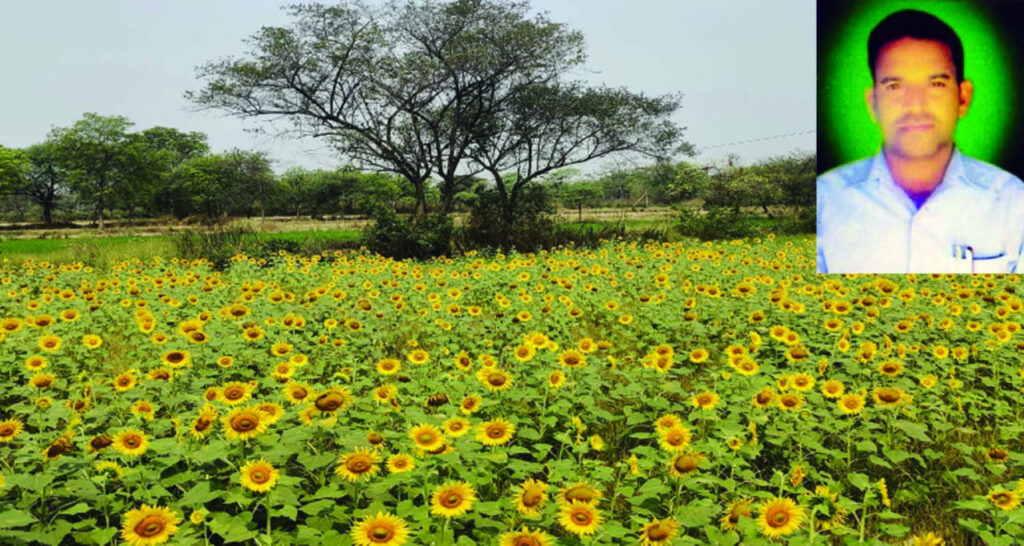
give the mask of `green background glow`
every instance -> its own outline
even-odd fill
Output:
[[[973,102],[966,116],[958,124],[954,142],[965,154],[1007,168],[1008,137],[1018,112],[1016,99],[1019,76],[1014,70],[1013,56],[1006,45],[1010,42],[999,27],[998,19],[982,5],[972,3],[901,0],[903,1],[819,2],[818,23],[818,123],[819,173],[840,165],[876,154],[881,148],[882,132],[871,119],[864,98],[865,90],[873,84],[867,62],[867,40],[872,28],[886,16],[901,9],[918,9],[935,15],[951,26],[961,39],[964,49],[966,78],[974,82],[975,90]],[[1021,23],[1017,21],[1002,21],[1007,24]]]

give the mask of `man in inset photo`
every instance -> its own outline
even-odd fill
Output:
[[[873,82],[863,95],[872,120],[880,127],[883,142],[878,155],[832,169],[817,179],[817,269],[819,273],[1010,273],[1024,270],[1024,182],[1009,172],[961,153],[954,139],[958,122],[969,113],[975,92],[960,37],[950,26],[935,16],[918,10],[904,10],[888,15],[873,28],[867,41],[868,63]]]

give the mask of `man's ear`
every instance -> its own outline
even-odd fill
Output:
[[[874,87],[869,87],[865,93],[865,102],[870,116],[872,120],[877,123],[877,119],[875,114],[874,105]]]
[[[959,84],[959,117],[961,118],[966,115],[972,102],[974,89],[973,88],[973,82],[965,79]]]

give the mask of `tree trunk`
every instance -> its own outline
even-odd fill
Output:
[[[421,181],[415,184],[415,192],[417,204],[416,203],[415,219],[417,223],[421,223],[425,222],[427,215],[427,211],[425,193],[425,181]]]
[[[43,203],[43,220],[45,225],[50,226],[52,223],[52,205],[48,203]]]
[[[578,222],[582,224],[582,202],[578,202]]]
[[[99,230],[104,230],[104,218],[103,214],[104,208],[104,202],[102,197],[98,197],[96,208],[97,214],[97,221]]]

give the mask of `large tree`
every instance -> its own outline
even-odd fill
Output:
[[[205,88],[186,95],[200,106],[221,109],[243,117],[287,118],[301,134],[328,138],[356,166],[398,173],[407,179],[415,191],[418,217],[426,217],[428,180],[434,175],[441,181],[442,209],[448,211],[461,185],[485,165],[468,161],[471,147],[499,127],[494,123],[534,88],[547,88],[584,60],[582,35],[539,15],[528,17],[529,3],[500,0],[460,0],[440,2],[429,0],[421,2],[391,2],[376,10],[351,1],[330,7],[312,3],[288,8],[295,21],[289,28],[265,27],[249,40],[252,48],[245,58],[220,60],[198,68],[199,77],[206,80]]]
[[[53,141],[47,140],[42,143],[34,145],[26,149],[25,154],[32,163],[26,174],[24,182],[14,193],[27,197],[41,208],[43,222],[49,226],[53,220],[53,213],[61,196],[67,189],[67,172],[62,166],[58,156],[57,147]]]
[[[146,156],[126,131],[134,124],[122,116],[103,116],[93,113],[87,113],[70,128],[56,128],[52,130],[49,139],[55,142],[57,154],[63,167],[69,171],[71,184],[84,200],[92,204],[99,228],[104,229],[105,213],[120,195],[145,169]]]
[[[668,118],[679,106],[679,96],[649,97],[622,89],[595,88],[573,83],[530,87],[491,115],[489,130],[477,133],[470,148],[471,159],[491,175],[501,200],[503,221],[510,225],[515,222],[523,189],[532,182],[567,166],[579,164],[619,152],[634,152],[662,160],[687,147],[680,144],[681,130]]]
[[[25,176],[30,166],[30,161],[23,151],[16,149],[0,146],[0,196],[10,193],[20,186],[24,183]]]

